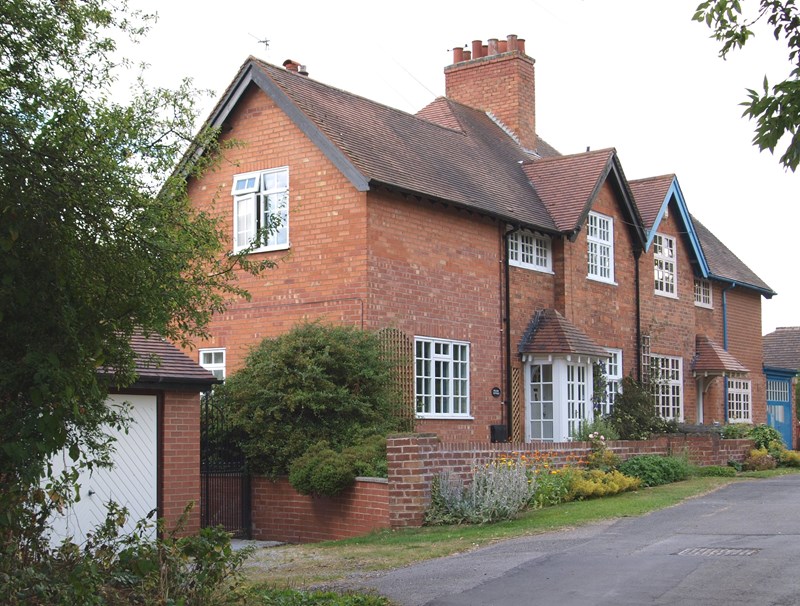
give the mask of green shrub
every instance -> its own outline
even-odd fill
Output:
[[[215,396],[221,398],[253,471],[273,477],[288,473],[291,463],[318,442],[325,441],[337,452],[355,444],[368,435],[384,435],[404,428],[400,412],[401,400],[396,393],[390,363],[382,357],[379,339],[373,334],[353,328],[310,323],[298,326],[288,333],[274,339],[265,339],[250,352],[242,369],[230,376]]]
[[[722,437],[725,439],[741,439],[749,437],[749,435],[753,428],[753,425],[748,423],[730,423],[722,426]]]
[[[763,470],[774,469],[777,465],[775,458],[770,454],[766,448],[758,448],[750,451],[749,456],[743,461],[743,469],[747,471],[759,471]]]
[[[630,458],[619,465],[619,471],[626,475],[640,479],[643,486],[656,486],[686,479],[690,474],[690,466],[685,458],[675,456],[641,455]]]
[[[289,472],[289,482],[299,493],[328,496],[335,496],[351,485],[357,476],[386,477],[386,439],[381,436],[371,436],[358,444],[344,449],[340,452],[333,450],[327,442],[323,441],[311,446],[305,453],[291,464]]]
[[[534,475],[534,487],[530,502],[531,507],[539,508],[557,505],[561,503],[567,502],[572,499],[571,488],[573,475],[581,473],[581,472],[572,467],[562,467],[564,468],[549,470],[542,470]]]
[[[800,452],[792,450],[784,450],[780,462],[781,465],[789,467],[800,467]]]
[[[589,470],[596,469],[607,472],[616,469],[620,462],[619,457],[607,448],[604,435],[594,432],[588,436],[591,450],[586,459],[586,466]]]
[[[711,465],[713,466],[697,466],[691,468],[691,475],[701,477],[706,477],[710,476],[719,477],[735,477],[737,472],[735,468],[729,465],[725,466]]]
[[[524,462],[520,460],[500,459],[476,466],[471,482],[466,483],[459,478],[445,472],[435,478],[432,486],[431,503],[424,520],[427,525],[468,523],[480,524],[510,519],[526,508],[532,497],[534,486]]]
[[[579,430],[573,433],[572,439],[578,441],[590,441],[590,435],[596,433],[605,437],[605,440],[613,441],[620,439],[619,434],[614,426],[608,417],[598,416],[590,423],[585,423],[580,426]]]
[[[621,440],[640,440],[647,439],[653,434],[670,432],[675,430],[678,425],[674,422],[667,422],[656,414],[655,402],[650,388],[638,382],[631,377],[625,377],[622,381],[621,392],[616,396],[613,411],[609,417],[609,420],[618,433]]]
[[[76,606],[124,606],[180,604],[184,606],[218,606],[240,604],[242,596],[239,587],[241,567],[250,550],[235,552],[231,548],[229,535],[221,528],[204,528],[197,535],[181,536],[191,508],[187,508],[176,527],[168,532],[160,519],[157,525],[156,539],[149,538],[154,525],[146,520],[139,522],[132,533],[121,536],[120,532],[128,513],[111,502],[105,522],[88,534],[86,542],[80,546],[67,540],[54,549],[42,542],[28,560],[15,560],[12,567],[6,567],[0,588],[0,603],[12,606],[43,606],[53,604]]]
[[[768,448],[771,442],[777,442],[783,445],[781,433],[774,428],[764,424],[753,427],[748,433],[747,437],[754,441],[755,449]]]
[[[606,471],[595,469],[579,472],[573,475],[570,487],[570,496],[577,500],[614,495],[623,492],[638,489],[642,481],[638,478],[630,477],[616,470]]]

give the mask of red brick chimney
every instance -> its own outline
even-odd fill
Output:
[[[530,150],[536,150],[535,121],[535,93],[534,60],[525,54],[525,41],[510,34],[505,41],[490,38],[485,46],[481,40],[472,41],[471,51],[466,51],[461,47],[453,48],[453,64],[445,67],[446,96],[453,100],[491,113],[515,134],[524,148]]]

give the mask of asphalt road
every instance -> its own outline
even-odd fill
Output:
[[[556,606],[615,605],[696,605],[755,606],[800,604],[800,474],[736,483],[709,494],[652,514],[507,541],[468,553],[429,561],[362,580],[360,584],[373,589],[404,606],[488,606],[552,605]]]

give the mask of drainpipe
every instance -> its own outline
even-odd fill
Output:
[[[510,291],[510,268],[508,254],[508,237],[519,229],[515,228],[510,230],[506,230],[503,236],[503,252],[502,256],[503,260],[504,284],[505,293],[504,302],[505,360],[505,369],[506,373],[505,382],[505,396],[504,401],[506,413],[507,436],[510,441],[512,434],[512,381],[511,352]]]
[[[727,291],[733,289],[738,285],[734,282],[722,290],[723,335],[723,347],[725,351],[728,351],[728,338],[727,315]],[[728,422],[728,379],[726,375],[724,378],[724,421],[726,425]]]
[[[641,317],[641,299],[640,276],[640,266],[639,262],[643,251],[640,249],[634,252],[635,264],[634,268],[635,274],[635,292],[636,314],[636,339],[637,343],[636,347],[637,355],[637,380],[641,385],[642,379],[642,340]]]

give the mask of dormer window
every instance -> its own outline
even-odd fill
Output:
[[[247,173],[234,176],[232,190],[234,201],[234,252],[239,252],[253,246],[253,252],[258,252],[288,248],[288,168],[283,168]]]
[[[552,247],[550,237],[529,231],[515,231],[508,236],[508,257],[510,265],[523,268],[552,273]]]

